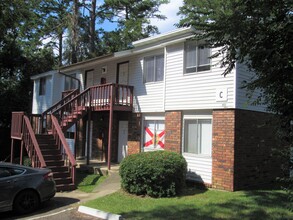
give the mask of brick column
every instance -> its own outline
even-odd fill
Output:
[[[181,111],[178,111],[174,112],[166,112],[165,115],[165,132],[166,130],[165,137],[165,150],[167,150],[179,153],[181,152],[181,143],[182,119],[182,113]]]
[[[128,155],[139,153],[141,150],[141,114],[137,113],[132,113],[129,118],[129,133],[127,145],[128,145]]]
[[[213,110],[213,136],[212,157],[213,161],[212,162],[212,187],[214,188],[226,190],[230,191],[234,191],[234,156],[235,134],[235,110]]]

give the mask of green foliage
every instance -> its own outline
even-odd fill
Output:
[[[250,70],[254,71],[255,75],[250,81],[246,82],[245,87],[252,91],[256,90],[260,91],[260,95],[255,103],[256,104],[260,103],[267,104],[269,110],[276,113],[280,118],[280,129],[279,134],[280,146],[287,151],[292,147],[293,139],[293,127],[291,122],[293,118],[293,55],[292,51],[293,45],[293,17],[292,0],[280,0],[278,1],[270,0],[204,0],[198,1],[188,0],[184,0],[184,5],[179,9],[182,16],[179,26],[192,26],[199,31],[197,37],[207,39],[212,47],[221,48],[211,57],[217,57],[221,58],[220,64],[225,68],[223,72],[224,75],[228,74],[235,66],[236,61],[245,64]],[[288,167],[292,167],[292,160],[290,165],[286,164],[287,181],[290,185],[287,189],[292,199],[293,190],[292,182],[288,176]],[[283,158],[289,162],[289,153]]]
[[[169,197],[174,196],[181,192],[185,185],[185,180],[187,168],[187,164],[183,156],[173,152],[163,151],[156,151],[152,152],[145,152],[137,154],[131,155],[125,158],[120,165],[120,173],[122,180],[121,184],[123,189],[130,193],[140,195],[147,195],[153,197]]]

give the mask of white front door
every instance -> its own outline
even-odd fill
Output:
[[[128,121],[119,121],[119,130],[118,147],[118,162],[121,162],[127,155],[127,150],[128,132]]]
[[[126,63],[122,63],[118,64],[118,83],[124,85],[128,85],[128,76],[129,68],[129,64],[127,61]]]

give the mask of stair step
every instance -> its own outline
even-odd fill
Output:
[[[56,178],[60,178],[65,177],[63,178],[70,177],[70,173],[67,171],[63,171],[65,172],[53,172],[53,177]]]
[[[57,145],[55,143],[53,144],[39,144],[39,147],[42,149],[58,149]]]
[[[54,166],[58,167],[56,166],[63,166],[64,165],[64,161],[62,160],[52,160],[50,161],[46,161],[46,165],[49,167]]]
[[[64,184],[56,185],[56,188],[58,192],[65,191],[71,191],[77,188],[76,187],[73,183],[70,184]]]
[[[56,155],[43,155],[45,161],[48,161],[57,160],[57,161],[62,159],[62,155],[60,154]]]
[[[62,172],[68,172],[68,167],[66,166],[47,166],[47,168],[52,169],[50,170],[54,173],[56,173],[59,172],[57,173]]]
[[[41,153],[42,151],[43,156],[47,156],[48,154],[48,156],[55,155],[60,155],[60,150],[56,149],[41,149]]]
[[[58,185],[67,184],[71,184],[72,182],[72,178],[70,177],[64,177],[60,178],[54,178],[54,180],[57,186]]]

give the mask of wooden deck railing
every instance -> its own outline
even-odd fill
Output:
[[[35,134],[30,123],[30,121],[28,117],[24,115],[23,118],[23,128],[22,132],[23,134],[23,138],[22,136],[23,143],[27,151],[28,155],[31,160],[32,164],[32,167],[46,167],[46,164],[42,154],[40,148],[36,139]]]
[[[65,103],[57,109],[51,112],[56,116],[60,123],[61,122],[71,116],[75,112],[89,108],[93,110],[109,110],[111,105],[115,106],[132,108],[133,104],[133,87],[131,86],[115,84],[106,84],[100,85],[90,87],[74,97],[69,101]]]
[[[71,176],[73,184],[75,184],[75,178],[76,162],[72,153],[59,124],[57,118],[53,115],[51,116],[52,124],[52,136],[53,134],[55,141],[56,139],[56,144],[58,148],[62,153],[62,156],[66,166],[67,166]]]

